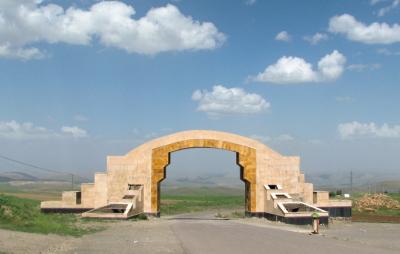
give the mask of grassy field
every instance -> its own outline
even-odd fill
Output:
[[[198,212],[210,210],[214,211],[232,209],[244,209],[244,196],[205,196],[201,195],[197,196],[181,196],[163,195],[161,198],[161,215],[170,215],[183,213]]]
[[[183,213],[200,212],[210,210],[214,211],[223,210],[244,210],[244,190],[237,188],[233,188],[217,186],[213,187],[180,187],[176,188],[163,186],[161,188],[161,210],[160,208],[161,215],[171,215]]]
[[[61,192],[67,190],[71,189],[70,183],[64,182],[44,182],[40,181],[34,182],[26,182],[22,181],[20,182],[0,182],[0,193],[1,193],[18,197],[31,199],[43,201],[46,200],[56,200],[61,198]]]
[[[102,229],[100,226],[91,226],[74,214],[45,214],[40,212],[39,205],[39,201],[0,194],[0,228],[12,230],[37,233],[48,234],[50,233],[62,235],[80,236],[84,234],[95,232]]]
[[[160,209],[161,215],[172,215],[182,213],[198,212],[210,210],[214,211],[223,210],[233,210],[235,209],[244,210],[244,191],[238,188],[218,187],[180,187],[178,188],[162,188],[160,200],[161,204],[161,208]]]

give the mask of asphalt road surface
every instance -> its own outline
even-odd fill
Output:
[[[305,232],[295,232],[267,227],[263,227],[235,222],[228,220],[213,220],[177,218],[170,226],[172,230],[179,240],[185,253],[195,254],[216,253],[224,254],[255,253],[288,253],[292,254],[313,253],[333,254],[360,253],[400,253],[399,249],[391,249],[386,246],[373,246],[360,242],[356,242],[346,239],[331,238],[323,235],[310,235]],[[399,242],[399,235],[392,237]]]
[[[263,219],[221,220],[214,218],[212,214],[194,214],[143,221],[119,221],[107,223],[107,230],[77,238],[51,235],[43,235],[0,230],[0,252],[11,253],[56,253],[81,254],[92,253],[116,253],[121,254],[136,253],[145,254],[150,253],[203,254],[268,253],[287,254],[320,253],[324,254],[369,253],[400,253],[400,224],[354,223],[337,223],[322,231],[321,235],[310,235],[310,227],[297,227],[269,222]]]

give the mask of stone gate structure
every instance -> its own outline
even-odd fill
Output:
[[[342,217],[351,217],[351,201],[345,200],[330,200],[327,192],[313,191],[313,184],[305,182],[304,175],[300,170],[300,157],[283,156],[269,148],[262,143],[252,139],[226,132],[198,130],[180,132],[152,140],[136,148],[123,156],[107,156],[107,172],[95,174],[94,183],[82,183],[80,191],[69,191],[62,193],[62,201],[45,201],[40,204],[43,212],[82,212],[84,217],[111,218],[127,218],[142,213],[160,216],[160,183],[166,176],[166,168],[169,164],[171,153],[182,149],[199,148],[212,148],[228,150],[236,153],[241,178],[245,186],[245,206],[246,214],[252,216],[263,216],[270,219],[293,223],[308,223],[311,219],[311,215],[317,213],[326,222],[329,214]]]

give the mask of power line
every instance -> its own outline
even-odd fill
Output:
[[[22,165],[30,167],[44,171],[48,172],[61,174],[70,175],[70,174],[63,172],[46,168],[38,166],[28,163],[11,158],[3,155],[0,155],[0,158]]]
[[[29,163],[25,162],[15,159],[5,156],[0,154],[0,158],[9,161],[22,165],[40,170],[52,173],[67,175],[72,177],[72,179],[74,175],[86,180],[88,180],[87,178],[71,173],[55,170],[47,168],[46,168]]]

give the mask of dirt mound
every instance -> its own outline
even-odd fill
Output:
[[[392,209],[400,209],[400,202],[391,198],[390,196],[383,194],[365,194],[364,196],[355,202],[356,209],[359,211],[374,211],[381,208]]]

